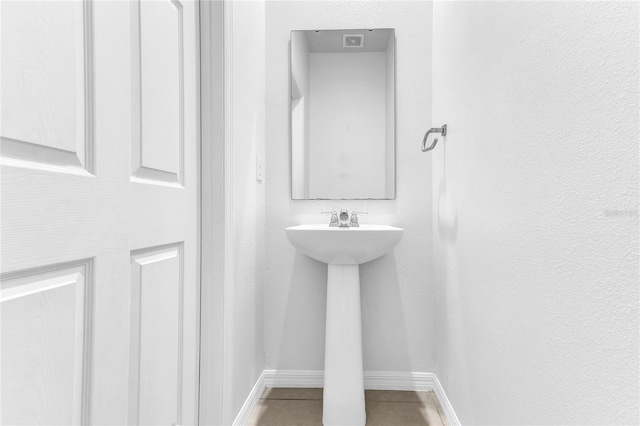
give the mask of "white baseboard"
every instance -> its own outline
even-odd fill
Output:
[[[368,390],[391,390],[414,391],[434,391],[439,400],[450,426],[459,426],[460,423],[442,387],[434,373],[414,372],[364,371],[364,387]],[[233,424],[235,426],[240,426],[247,423],[265,388],[323,388],[324,372],[320,370],[264,370],[260,376]]]
[[[397,372],[375,371],[364,371],[364,388],[370,390],[388,390],[411,391],[428,391],[433,390],[433,374],[421,372]]]
[[[434,378],[433,389],[438,399],[442,409],[447,419],[448,424],[451,426],[460,426],[461,424],[455,413],[451,404],[447,397],[443,388],[441,384],[437,378],[434,373]]]
[[[241,426],[247,424],[259,401],[266,387],[265,384],[265,376],[266,370],[264,370],[259,377],[238,414],[233,422],[233,426]]]
[[[433,373],[411,372],[364,371],[364,388],[370,390],[433,390]],[[265,370],[265,387],[315,388],[323,388],[324,373],[322,370]]]
[[[282,388],[322,388],[324,380],[324,372],[321,370],[265,370],[265,387]]]

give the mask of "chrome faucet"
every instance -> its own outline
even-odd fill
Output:
[[[367,214],[366,212],[361,212],[353,211],[350,218],[350,227],[358,227],[360,226],[358,220],[358,214],[364,215],[368,215]]]
[[[339,217],[339,227],[348,227],[350,226],[349,221],[349,214],[348,210],[344,209],[343,208],[340,212]]]
[[[365,215],[368,213],[364,212],[353,211],[350,216],[348,210],[342,209],[339,214],[335,211],[321,212],[322,215],[331,215],[329,227],[359,227],[358,214]]]
[[[338,227],[338,216],[336,211],[332,211],[334,212],[323,212],[320,214],[325,215],[331,215],[330,223],[329,226],[332,227]]]

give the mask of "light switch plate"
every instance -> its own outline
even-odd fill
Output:
[[[264,179],[264,159],[260,156],[256,156],[256,180],[261,183]]]

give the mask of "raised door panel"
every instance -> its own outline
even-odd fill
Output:
[[[148,183],[182,184],[184,148],[183,121],[184,117],[183,104],[184,87],[183,76],[183,61],[182,6],[179,2],[171,0],[134,2],[132,6],[132,33],[135,38],[132,61],[133,73],[133,113],[132,170],[133,180],[144,181]]]
[[[8,1],[2,3],[1,34],[1,79],[2,163],[13,165],[84,173],[91,172],[91,125],[91,8],[89,2],[41,1]]]
[[[2,424],[46,424],[75,425],[83,423],[86,416],[88,368],[90,334],[90,260],[78,263],[13,273],[3,276],[0,294],[2,328],[1,332],[2,382],[1,386]]]
[[[131,343],[129,424],[164,425],[181,423],[182,367],[183,267],[183,245],[179,244],[164,247],[140,250],[133,252],[131,258]]]
[[[2,301],[2,424],[151,424],[197,424],[198,300],[198,68],[197,2],[119,2],[113,1],[65,2],[53,1],[50,7],[59,6],[59,23],[50,40],[66,63],[87,64],[89,74],[75,74],[76,94],[94,86],[94,108],[83,104],[84,111],[56,107],[47,111],[46,121],[83,120],[95,131],[94,169],[48,155],[52,152],[72,153],[81,160],[80,148],[91,145],[86,137],[66,145],[26,141],[35,151],[17,159],[7,147],[2,131],[2,271],[10,274],[3,275],[2,296],[25,274],[47,281],[41,266],[91,258],[87,273],[66,284]],[[42,31],[55,21],[37,22],[49,5],[23,1],[9,6],[2,1],[2,114],[19,101],[5,99],[5,47],[21,29],[5,24],[23,13],[26,31]],[[92,55],[96,66],[84,60],[84,52],[68,44],[78,39],[60,39],[58,26],[84,31],[83,38],[95,44]],[[162,78],[163,95],[151,86],[143,91],[142,80]],[[80,324],[90,325],[91,339],[79,337]],[[133,57],[140,58],[137,81],[131,70]],[[137,143],[141,156],[131,158],[131,147]],[[138,134],[132,134],[132,123],[140,123]],[[79,363],[75,354],[81,349],[86,350]],[[158,113],[156,108],[171,108],[170,113]],[[91,123],[89,111],[93,108],[95,127]],[[91,315],[80,316],[83,305]],[[141,10],[143,20],[131,10]],[[158,131],[157,135],[147,138],[149,131]],[[44,129],[43,136],[51,136],[52,131]],[[38,326],[26,318],[38,318]],[[76,174],[65,173],[75,166]],[[92,84],[87,80],[93,69]]]

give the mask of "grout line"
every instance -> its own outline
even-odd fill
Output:
[[[444,426],[448,423],[445,423],[445,421],[442,416],[441,411],[442,410],[438,409],[436,411],[440,419],[442,425]]]
[[[397,401],[377,400],[370,401],[372,400],[368,401],[365,402],[372,403],[392,403],[397,404],[395,403],[408,404],[433,405],[434,407],[438,407],[435,404],[427,402],[419,401],[420,402],[412,401]]]
[[[434,391],[428,391],[433,402],[436,408],[436,411],[441,422],[442,426],[444,426],[448,423],[445,423],[445,419],[443,417],[443,413],[442,408],[438,399],[437,396]]]
[[[272,400],[291,401],[322,401],[322,398],[309,399],[307,398],[261,398],[261,402],[262,400],[267,401]]]
[[[428,393],[430,398],[431,402],[419,401],[408,401],[386,400],[379,400],[367,401],[370,402],[412,403],[421,404],[429,404],[433,405],[442,410],[440,404],[434,391],[384,391],[387,392],[405,392],[424,393]],[[273,400],[300,401],[315,401],[322,400],[322,398],[295,398],[273,397],[261,397],[260,400],[266,400],[264,401]],[[300,389],[313,390],[317,388],[289,388],[292,389]],[[287,388],[274,388],[266,387],[265,390],[270,389],[289,389]],[[365,394],[370,391],[372,390],[365,390]]]

